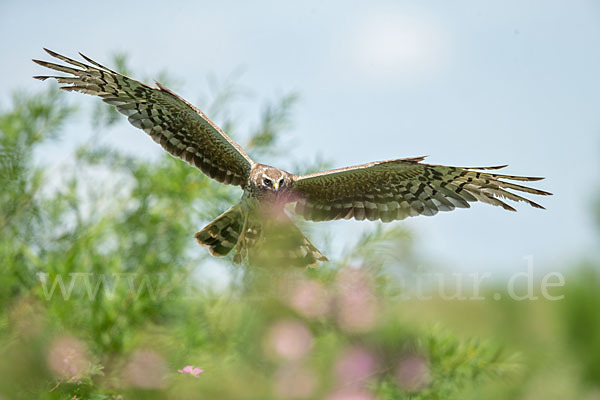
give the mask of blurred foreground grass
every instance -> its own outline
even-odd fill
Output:
[[[227,260],[215,261],[193,242],[193,233],[238,199],[240,191],[213,183],[187,165],[166,155],[156,162],[144,161],[103,145],[96,135],[81,147],[73,159],[68,159],[49,169],[35,164],[34,154],[57,142],[62,128],[75,112],[53,91],[32,96],[16,96],[11,107],[0,114],[0,399],[318,399],[341,400],[394,399],[600,399],[600,278],[597,262],[582,261],[565,275],[566,285],[556,290],[563,300],[516,301],[505,297],[495,301],[493,294],[505,290],[497,282],[480,292],[484,300],[444,300],[434,294],[427,300],[407,296],[407,288],[390,277],[389,270],[414,263],[412,236],[397,223],[359,239],[354,251],[343,259],[308,271],[285,268],[266,270],[232,266]],[[250,142],[255,153],[268,150],[286,124],[293,96],[267,108]],[[224,290],[212,289],[196,271],[200,266],[219,268],[233,278]],[[104,111],[94,113],[96,126],[105,120],[107,130],[116,120]],[[190,365],[205,370],[195,375],[178,371]]]

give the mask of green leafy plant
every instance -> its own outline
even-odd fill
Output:
[[[232,265],[229,258],[215,260],[194,242],[192,233],[235,201],[241,192],[215,183],[182,162],[166,155],[150,162],[98,141],[99,129],[68,158],[52,166],[38,163],[36,155],[59,143],[61,130],[72,120],[75,110],[54,90],[29,96],[19,93],[0,116],[0,399],[149,399],[401,399],[548,398],[548,393],[581,398],[597,391],[599,356],[595,338],[600,324],[594,308],[598,271],[591,266],[584,280],[574,281],[561,305],[542,301],[524,306],[490,300],[480,302],[424,301],[402,299],[403,288],[395,279],[423,261],[417,254],[418,238],[397,224],[373,229],[356,240],[340,258],[310,270],[249,268]],[[253,152],[266,153],[291,124],[296,95],[287,95],[265,107],[258,126],[248,137]],[[108,131],[119,121],[103,104],[93,111],[92,124]],[[466,329],[459,315],[469,315],[472,323],[500,329],[484,334]],[[219,110],[227,107],[228,94],[214,96]],[[557,379],[552,371],[563,366],[565,371]],[[215,276],[226,284],[215,288]],[[124,57],[118,67],[127,70]],[[301,168],[310,171],[314,166],[303,164]]]

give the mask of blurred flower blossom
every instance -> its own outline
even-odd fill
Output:
[[[344,351],[337,361],[334,368],[336,377],[339,386],[347,388],[359,388],[365,385],[375,372],[376,368],[376,361],[373,355],[366,349],[359,347],[354,347]]]
[[[89,357],[87,349],[84,343],[74,337],[68,336],[63,336],[53,341],[50,347],[47,357],[47,361],[48,365],[53,372],[63,378],[71,380],[77,379],[87,372],[89,364]]]
[[[200,373],[202,373],[205,371],[199,368],[196,368],[190,365],[187,366],[186,366],[182,369],[178,369],[177,372],[184,374],[188,374],[194,377],[198,377]]]
[[[301,358],[309,351],[312,346],[313,340],[313,336],[309,329],[302,323],[296,320],[289,319],[275,322],[270,328],[266,336],[264,344],[267,352],[273,354],[278,358],[286,360],[296,360]]]
[[[309,318],[318,318],[326,315],[329,310],[329,297],[325,288],[319,282],[307,280],[301,280],[294,285],[291,289],[291,292],[286,290],[286,296],[291,307],[304,317]]]
[[[359,333],[371,330],[377,322],[377,302],[372,289],[372,283],[369,275],[363,269],[357,269],[345,268],[339,272],[336,282],[338,294],[337,301],[337,319],[338,323],[343,330],[353,333]]]
[[[400,361],[397,366],[395,375],[397,380],[398,385],[408,392],[416,392],[426,387],[430,381],[430,373],[427,361],[423,356],[412,354],[410,354],[403,357]]]
[[[125,376],[128,383],[133,386],[145,389],[155,389],[163,387],[166,374],[166,367],[163,358],[155,352],[150,350],[137,350],[131,357],[125,368]]]
[[[343,390],[335,392],[326,398],[326,400],[374,400],[374,397],[370,394],[366,392],[362,391]]]
[[[280,398],[307,398],[312,397],[316,388],[318,383],[316,374],[310,369],[299,366],[294,365],[281,368],[275,375],[274,388],[275,394]]]

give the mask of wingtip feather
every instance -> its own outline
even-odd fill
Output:
[[[43,50],[50,55],[54,57],[60,56],[59,55],[59,54],[47,48],[43,47]]]
[[[502,201],[499,202],[502,204],[500,204],[503,208],[503,209],[514,212],[518,212],[516,211],[518,210]]]
[[[95,61],[89,57],[80,52],[78,52],[80,56],[84,58],[86,61],[90,63],[96,67],[115,74],[120,75],[119,73]]]
[[[493,166],[483,167],[477,168],[475,169],[490,170],[497,170],[505,168],[509,166],[509,164],[506,164],[502,165]]]

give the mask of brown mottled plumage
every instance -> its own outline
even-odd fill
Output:
[[[251,264],[308,266],[327,259],[310,242],[285,214],[284,204],[296,202],[295,211],[306,219],[316,221],[344,219],[394,221],[417,215],[434,215],[439,211],[450,211],[456,208],[469,208],[469,202],[478,201],[516,211],[502,199],[521,201],[539,209],[543,206],[513,192],[547,195],[551,193],[514,183],[509,181],[535,181],[543,178],[504,175],[486,171],[499,169],[506,166],[466,168],[424,164],[422,157],[375,162],[301,176],[255,162],[231,139],[202,112],[160,84],[155,88],[129,78],[107,68],[81,54],[90,65],[66,57],[46,49],[48,54],[71,65],[67,66],[36,60],[39,65],[65,73],[71,76],[35,76],[41,80],[53,78],[63,85],[60,89],[98,96],[126,116],[131,124],[143,130],[172,155],[186,161],[217,181],[242,187],[244,192],[241,202],[224,213],[195,235],[197,241],[216,256],[224,256],[236,248],[234,263],[246,260]]]

